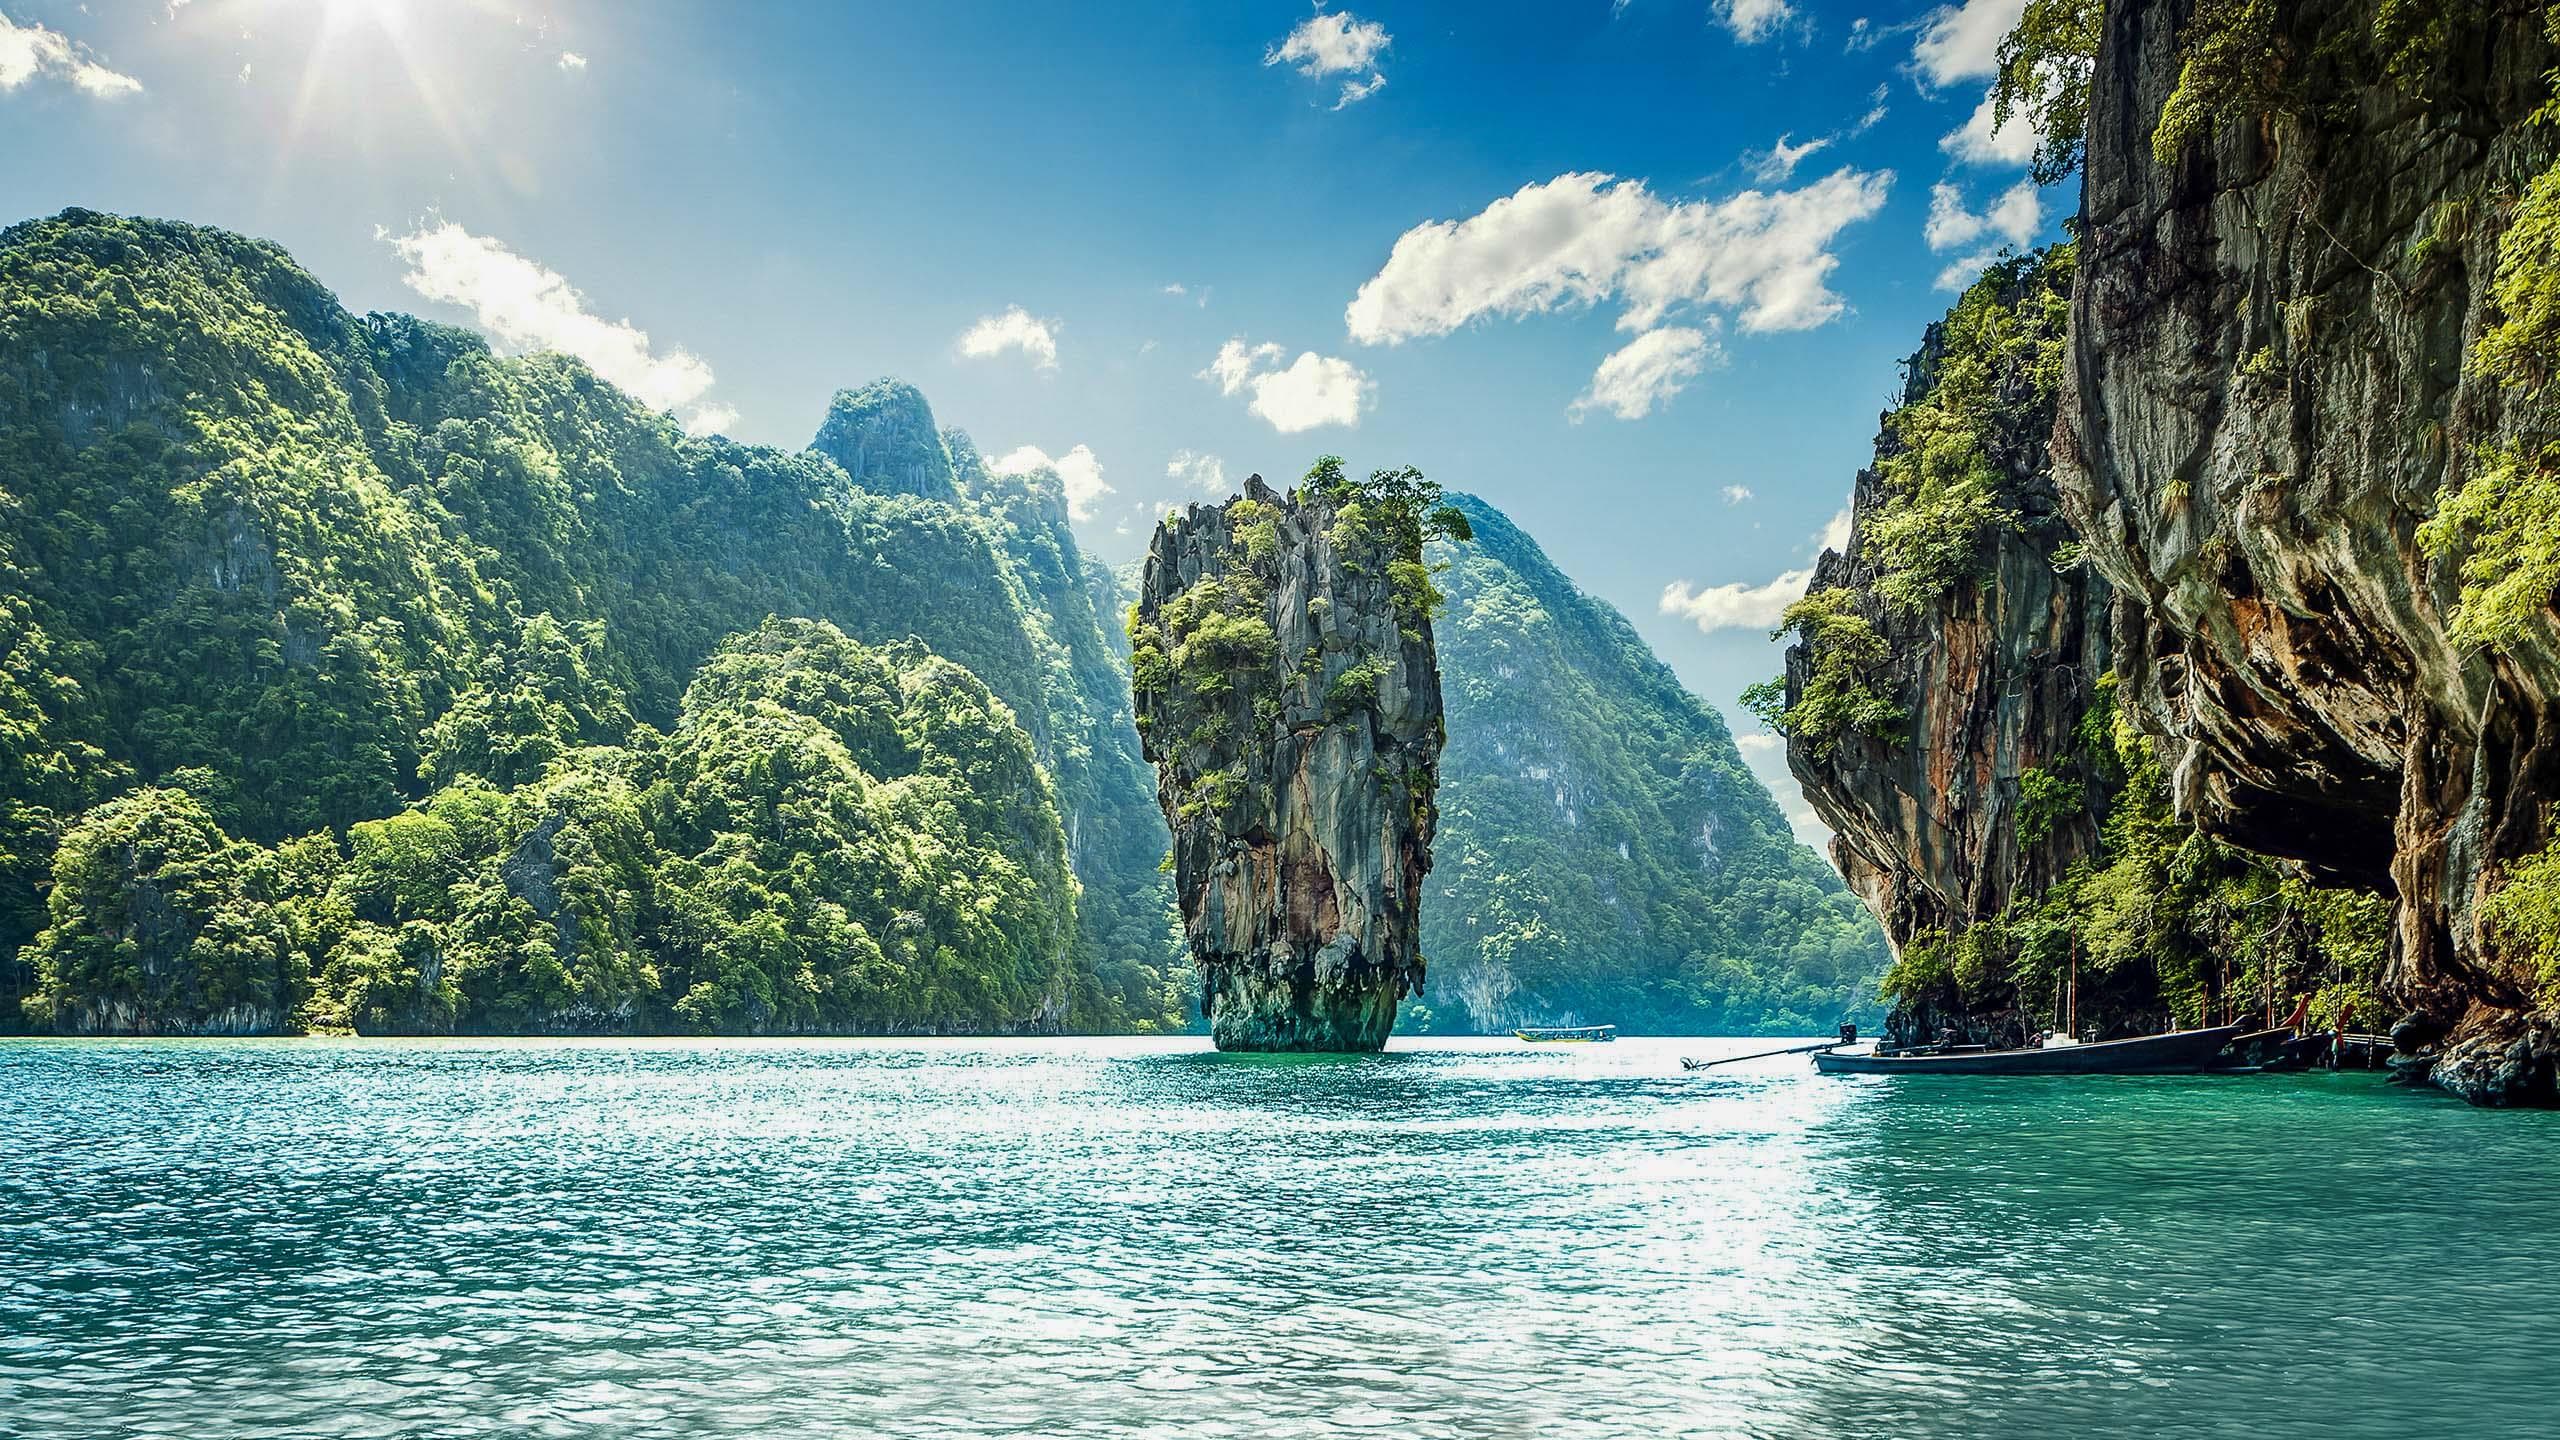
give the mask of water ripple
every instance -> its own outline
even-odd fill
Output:
[[[0,1050],[0,1437],[1299,1436],[2301,1435],[2539,1432],[2559,1332],[2537,1266],[2554,1236],[2546,1194],[2560,1118],[2482,1114],[2352,1077],[2080,1083],[1821,1080],[1788,1060],[1689,1077],[1674,1055],[1754,1042],[1631,1043],[1561,1052],[1452,1041],[1369,1058],[1218,1057],[1185,1040],[1003,1044],[17,1042]]]

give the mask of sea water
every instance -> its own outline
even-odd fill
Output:
[[[1221,1057],[1193,1039],[1014,1042],[0,1042],[0,1437],[677,1436],[2360,1436],[2552,1434],[2559,1381],[2560,1115],[2489,1113],[2359,1076],[2016,1080],[1816,1077],[1801,1056],[1685,1074],[1676,1059],[1764,1047],[1741,1040],[1554,1046],[1419,1038],[1372,1057]]]

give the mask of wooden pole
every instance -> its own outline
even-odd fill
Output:
[[[1835,1049],[1849,1041],[1834,1039],[1821,1042],[1710,1060],[1701,1061],[1684,1058],[1682,1062],[1684,1068],[1694,1070],[1757,1059]]]

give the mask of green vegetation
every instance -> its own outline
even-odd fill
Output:
[[[1131,607],[1125,620],[1132,651],[1131,680],[1142,710],[1140,725],[1188,779],[1177,812],[1187,818],[1221,806],[1239,792],[1243,779],[1216,762],[1237,714],[1230,704],[1239,685],[1251,686],[1248,712],[1258,724],[1271,725],[1283,712],[1283,685],[1267,684],[1277,642],[1269,609],[1280,566],[1280,511],[1267,503],[1243,496],[1225,506],[1227,568],[1173,595],[1152,618]],[[1331,504],[1333,516],[1327,536],[1344,567],[1358,574],[1363,564],[1386,566],[1400,629],[1415,640],[1444,603],[1423,548],[1434,540],[1465,540],[1467,516],[1442,500],[1442,488],[1412,467],[1375,471],[1365,480],[1351,479],[1338,456],[1319,456],[1300,483]],[[1337,713],[1375,704],[1392,657],[1370,653],[1352,658],[1324,686],[1325,700]],[[1321,644],[1300,657],[1297,685],[1315,684],[1327,662]],[[1331,603],[1319,595],[1308,602],[1309,616],[1321,620]]]
[[[1337,548],[1354,549],[1365,543],[1378,545],[1388,553],[1388,568],[1400,613],[1432,619],[1440,615],[1445,598],[1433,581],[1433,570],[1425,559],[1424,546],[1434,540],[1462,542],[1472,538],[1468,518],[1460,508],[1443,502],[1443,489],[1412,466],[1374,471],[1364,482],[1349,479],[1338,456],[1324,455],[1309,470],[1303,482],[1332,501],[1337,512],[1331,537]],[[1403,626],[1418,637],[1419,625]]]
[[[1806,678],[1794,705],[1787,705],[1785,681],[1765,682],[1745,690],[1742,701],[1765,724],[1816,757],[1829,757],[1852,733],[1883,741],[1893,739],[1909,717],[1878,685],[1890,648],[1871,622],[1859,610],[1858,593],[1842,586],[1812,592],[1787,606],[1773,640],[1794,631],[1809,657]]]
[[[2366,4],[2300,8],[2269,0],[2197,0],[2180,28],[2181,75],[2153,127],[2151,145],[2155,162],[2166,167],[2215,125],[2282,113],[2314,122],[2341,118],[2361,88],[2385,84],[2413,97],[2426,97],[2466,36],[2491,19],[2491,7],[2474,0],[2367,0]],[[2078,168],[2084,155],[2092,75],[2104,14],[2103,0],[2030,0],[1999,48],[1992,102],[1998,123],[2022,112],[2035,124],[2038,143],[2032,167],[2039,182],[2054,183]]]
[[[2086,804],[2090,787],[2103,820],[2101,852],[2037,895],[2018,897],[2007,912],[1960,929],[1915,935],[1883,982],[1887,997],[1899,1005],[1925,1005],[1962,1014],[2014,1009],[2046,1026],[2061,1024],[2067,983],[2076,972],[2083,1018],[2106,1014],[2127,1022],[2219,1023],[2224,1016],[2289,1010],[2294,996],[2311,994],[2314,1023],[2331,1024],[2348,1012],[2370,1026],[2386,1015],[2377,988],[2388,947],[2389,902],[2371,893],[2317,887],[2261,858],[2203,835],[2175,812],[2155,748],[2114,707],[2115,680],[2109,676],[2079,728],[2081,751],[2022,777],[2021,843],[2034,845],[2038,812],[2048,833],[2057,807]]]
[[[203,802],[179,788],[142,788],[97,807],[73,826],[57,854],[47,927],[34,944],[33,1018],[68,1028],[115,1028],[118,1007],[154,1028],[547,1031],[847,1032],[1029,1029],[1097,996],[1071,994],[1072,903],[1058,816],[1025,734],[975,677],[911,642],[873,652],[822,621],[773,621],[717,651],[687,691],[672,735],[640,729],[627,747],[589,747],[554,760],[537,779],[504,790],[469,772],[406,811],[348,827],[343,849],[326,833],[269,849],[228,837]]]
[[[2511,864],[2502,882],[2481,908],[2485,929],[2529,960],[2543,1005],[2560,1004],[2560,840]]]
[[[2019,526],[2018,514],[2002,499],[2009,487],[2003,466],[2027,458],[1995,452],[2015,415],[2051,411],[2060,386],[2076,245],[2068,242],[1998,262],[1966,290],[1933,334],[1907,384],[1905,403],[1889,415],[1876,467],[1885,502],[1862,522],[1863,559],[1876,570],[1875,593],[1889,607],[1907,614],[1923,610],[1978,571],[1990,535]]]
[[[1171,1023],[1180,1000],[1162,845],[1106,615],[1118,589],[1075,551],[1055,476],[990,477],[962,437],[935,437],[920,398],[873,386],[872,401],[831,412],[900,444],[850,449],[863,464],[951,471],[951,499],[884,492],[931,486],[932,475],[849,474],[832,459],[692,438],[560,355],[502,359],[471,335],[400,316],[352,317],[279,250],[218,231],[72,212],[0,235],[0,667],[0,957],[57,927],[42,887],[83,814],[147,784],[184,790],[232,840],[269,848],[309,835],[348,846],[470,784],[510,798],[507,824],[542,824],[520,801],[597,745],[646,752],[635,731],[675,725],[688,682],[725,639],[779,614],[825,619],[867,642],[919,641],[984,684],[1020,724],[1068,826],[1076,874],[1050,898],[1076,923],[1069,1023],[1104,1030]],[[464,926],[493,945],[515,912],[482,894],[479,908],[393,907],[333,962],[348,977],[446,972],[415,925]],[[594,998],[528,981],[524,1002],[457,991],[458,1024]],[[1004,995],[1020,957],[967,928],[962,957]],[[32,983],[26,965],[0,962],[0,1003]],[[990,1023],[958,986],[945,1024]],[[752,1015],[714,987],[694,1014]],[[815,1013],[778,994],[764,1024]]]
[[[1454,502],[1475,544],[1432,547],[1449,600],[1438,638],[1448,736],[1441,767],[1437,858],[1423,915],[1423,949],[1430,962],[1426,1020],[1436,1032],[1498,1030],[1522,1023],[1609,1022],[1656,1033],[1817,1033],[1864,1009],[1886,957],[1879,929],[1826,863],[1795,840],[1767,792],[1747,769],[1719,717],[1685,690],[1614,609],[1577,589],[1506,516],[1463,496]]]
[[[2187,144],[2203,137],[2216,117],[2254,117],[2279,108],[2285,102],[2288,49],[2278,31],[2279,12],[2274,0],[2202,0],[2190,15],[2183,41],[2181,75],[2155,126],[2151,145],[2156,164],[2171,166]]]
[[[2026,115],[2038,139],[2030,169],[2039,184],[2055,184],[2079,169],[2084,156],[2091,80],[2103,16],[2103,0],[2028,0],[2017,23],[2000,43],[1992,95],[1995,125],[2006,125],[2018,114]]]
[[[2547,444],[2530,451],[2514,445],[2475,454],[2477,468],[2466,482],[2441,494],[2437,512],[2417,531],[2421,547],[2438,559],[2459,559],[2460,597],[2450,617],[2449,633],[2458,643],[2498,650],[2548,628],[2555,592],[2560,590],[2560,444]]]
[[[1980,573],[1994,536],[2020,527],[2012,472],[2043,463],[2040,445],[2021,453],[2015,437],[2035,429],[2028,417],[2050,420],[2061,380],[2075,245],[2068,242],[1998,262],[1962,294],[1910,365],[1903,404],[1886,416],[1874,470],[1880,500],[1860,518],[1859,587],[1835,585],[1813,591],[1789,606],[1772,638],[1794,632],[1806,657],[1801,686],[1790,704],[1785,680],[1772,680],[1744,691],[1743,703],[1764,722],[1815,757],[1828,757],[1853,734],[1890,742],[1908,719],[1883,683],[1891,649],[1878,624],[1921,616]]]

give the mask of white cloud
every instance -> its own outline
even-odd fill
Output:
[[[1708,363],[1720,357],[1706,330],[1689,327],[1666,327],[1645,332],[1600,363],[1587,390],[1568,409],[1575,421],[1592,408],[1606,409],[1622,420],[1640,419],[1681,391]]]
[[[1785,608],[1805,594],[1814,573],[1812,564],[1783,572],[1764,584],[1733,583],[1701,587],[1677,580],[1664,587],[1657,606],[1661,614],[1689,619],[1705,632],[1732,629],[1772,630],[1779,624]],[[1845,551],[1850,539],[1852,512],[1844,507],[1827,521],[1815,541],[1818,550]]]
[[[1023,445],[989,462],[990,472],[1002,476],[1047,471],[1058,477],[1072,519],[1079,521],[1091,520],[1102,497],[1116,492],[1103,478],[1103,467],[1088,446],[1079,443],[1064,455],[1054,457],[1037,446]]]
[[[1284,433],[1295,433],[1327,424],[1356,426],[1376,387],[1366,374],[1346,360],[1304,351],[1284,367],[1285,349],[1272,342],[1250,347],[1240,338],[1228,340],[1200,377],[1216,382],[1224,395],[1250,394],[1249,411]]]
[[[2013,247],[2023,249],[2032,245],[2043,227],[2042,197],[2033,181],[2020,181],[2001,194],[1984,213],[1976,214],[1967,209],[1962,192],[1956,185],[1941,182],[1933,187],[1931,209],[1923,235],[1930,249],[1941,252],[1969,245],[1987,235],[1997,236]]]
[[[1765,752],[1782,750],[1784,746],[1783,737],[1767,732],[1761,731],[1737,734],[1733,737],[1738,748],[1746,752]]]
[[[1392,38],[1381,23],[1360,20],[1348,11],[1314,14],[1294,28],[1281,44],[1266,51],[1265,65],[1291,64],[1310,78],[1372,69],[1376,56],[1392,44]]]
[[[1331,109],[1338,111],[1374,95],[1386,84],[1386,78],[1382,72],[1373,72],[1364,80],[1345,81],[1342,86],[1336,103]]]
[[[1665,202],[1639,182],[1580,171],[1524,187],[1466,220],[1426,222],[1400,236],[1381,270],[1363,285],[1345,311],[1350,334],[1366,344],[1445,334],[1487,313],[1518,317],[1615,298],[1622,306],[1619,329],[1654,330],[1669,311],[1685,305],[1738,309],[1744,331],[1796,330],[1825,324],[1846,306],[1824,283],[1838,262],[1828,248],[1840,230],[1882,208],[1891,175],[1845,169],[1798,190],[1771,192],[1748,190],[1721,201]]]
[[[1221,456],[1182,448],[1169,458],[1166,468],[1167,477],[1195,490],[1212,495],[1222,495],[1229,491]]]
[[[581,72],[587,69],[589,63],[586,57],[574,51],[562,51],[558,57],[557,67],[564,72]]]
[[[715,382],[710,365],[678,347],[654,351],[647,333],[625,321],[607,321],[589,311],[584,297],[562,276],[492,240],[445,221],[402,237],[383,234],[409,268],[402,281],[425,299],[466,308],[499,343],[521,350],[553,350],[571,355],[654,410],[674,410],[695,405]],[[732,424],[736,413],[724,406],[697,406],[687,418],[687,426]]]
[[[1810,567],[1781,573],[1775,579],[1757,586],[1737,582],[1698,589],[1678,580],[1666,586],[1659,600],[1660,613],[1691,620],[1702,631],[1711,633],[1723,629],[1770,630],[1777,626],[1786,607],[1804,595],[1813,573]]]
[[[1188,294],[1188,288],[1180,282],[1173,282],[1162,287],[1161,292],[1169,296],[1182,297]]]
[[[1941,137],[1940,149],[1959,162],[1978,166],[2022,168],[2031,163],[2036,147],[2036,135],[2026,106],[2015,108],[2006,123],[1995,123],[1995,104],[1988,90],[1965,124]]]
[[[9,92],[40,78],[61,81],[94,98],[113,99],[141,92],[139,80],[105,66],[84,46],[38,23],[19,24],[0,14],[0,92]]]
[[[2022,15],[2027,0],[1966,0],[1962,5],[1941,7],[1926,17],[1913,53],[1913,67],[1929,86],[1943,86],[1963,80],[1990,78],[1995,72],[1999,43]]]
[[[1833,137],[1823,136],[1793,147],[1788,144],[1790,134],[1782,134],[1768,152],[1749,162],[1755,178],[1764,183],[1773,184],[1787,181],[1803,159],[1833,144]]]
[[[2044,225],[2041,191],[2032,180],[2022,180],[2001,194],[1982,214],[1969,211],[1957,186],[1943,182],[1933,187],[1931,210],[1923,235],[1931,251],[1943,252],[1973,246],[1989,238],[2004,242],[2006,248],[2023,250],[2032,246]],[[1960,289],[2000,257],[2003,245],[1985,245],[1949,264],[1936,279],[1939,289]]]
[[[1023,307],[1014,304],[1000,314],[981,317],[959,339],[959,351],[968,358],[990,358],[1017,349],[1041,369],[1055,370],[1058,362],[1056,331],[1060,327],[1058,321],[1031,316]]]
[[[1781,24],[1795,13],[1788,0],[1715,0],[1716,16],[1740,43],[1751,44],[1770,38]]]
[[[1727,506],[1736,506],[1747,502],[1755,498],[1755,493],[1750,487],[1739,484],[1729,484],[1722,487],[1720,493]]]
[[[732,406],[720,403],[697,405],[684,419],[684,426],[689,433],[699,436],[723,433],[737,422],[740,413]]]
[[[1266,50],[1264,65],[1290,64],[1309,79],[1345,74],[1334,109],[1339,110],[1375,94],[1386,80],[1375,64],[1377,56],[1393,43],[1382,23],[1361,20],[1348,11],[1318,12],[1295,27],[1281,43]]]

